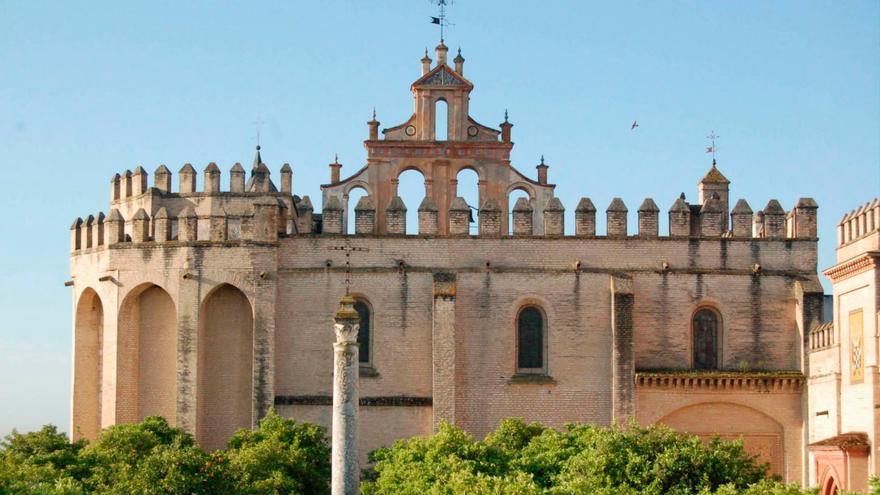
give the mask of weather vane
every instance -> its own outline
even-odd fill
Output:
[[[446,16],[446,7],[453,4],[454,0],[428,0],[432,3],[438,6],[439,12],[438,17],[430,16],[430,23],[439,25],[440,29],[440,38],[441,44],[444,40],[444,27],[454,26],[455,25],[449,22]]]
[[[712,153],[713,166],[715,163],[715,156],[717,149],[715,142],[715,139],[721,136],[716,135],[713,130],[707,138],[712,143],[706,149],[706,153]]]
[[[256,135],[257,147],[259,150],[260,144],[260,140],[261,126],[266,123],[266,122],[262,120],[259,114],[258,115],[256,120],[251,123],[256,126]]]

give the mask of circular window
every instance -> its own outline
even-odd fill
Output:
[[[412,125],[410,125],[406,127],[405,130],[406,135],[411,136],[413,136],[416,132],[416,128]]]

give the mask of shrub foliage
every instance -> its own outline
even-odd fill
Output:
[[[402,440],[370,454],[371,466],[363,471],[362,495],[803,495],[815,493],[768,478],[768,468],[746,453],[741,442],[705,441],[661,427],[570,425],[564,432],[510,418],[482,441],[449,424],[443,424],[435,435]],[[134,494],[329,495],[330,453],[326,429],[310,424],[300,424],[271,412],[256,430],[239,430],[230,440],[226,450],[203,452],[188,433],[168,425],[162,417],[150,417],[137,424],[118,425],[105,429],[93,443],[70,441],[52,425],[27,434],[13,432],[0,442],[0,494],[80,495],[87,494]],[[880,482],[872,481],[872,493],[877,493]]]

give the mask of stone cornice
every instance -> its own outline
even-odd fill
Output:
[[[880,251],[869,251],[851,259],[838,264],[830,268],[822,273],[834,283],[844,280],[848,278],[870,270],[875,269],[880,265]]]
[[[706,371],[683,371],[646,371],[636,372],[635,377],[636,388],[642,390],[687,390],[721,392],[757,392],[761,393],[778,392],[792,392],[799,393],[802,389],[805,378],[800,372],[790,371],[766,372]]]

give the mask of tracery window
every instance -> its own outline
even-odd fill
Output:
[[[521,309],[517,318],[517,367],[519,371],[534,372],[541,372],[546,370],[545,349],[545,339],[546,335],[545,320],[543,313],[538,307],[528,306]]]
[[[712,310],[707,308],[699,309],[694,315],[692,324],[693,328],[693,367],[696,369],[717,369],[719,365],[719,354],[720,332],[719,319],[717,313]]]
[[[357,341],[359,345],[359,363],[364,364],[369,364],[372,362],[371,349],[371,334],[372,312],[369,303],[361,299],[356,299],[354,306],[355,311],[357,312],[360,319]]]

